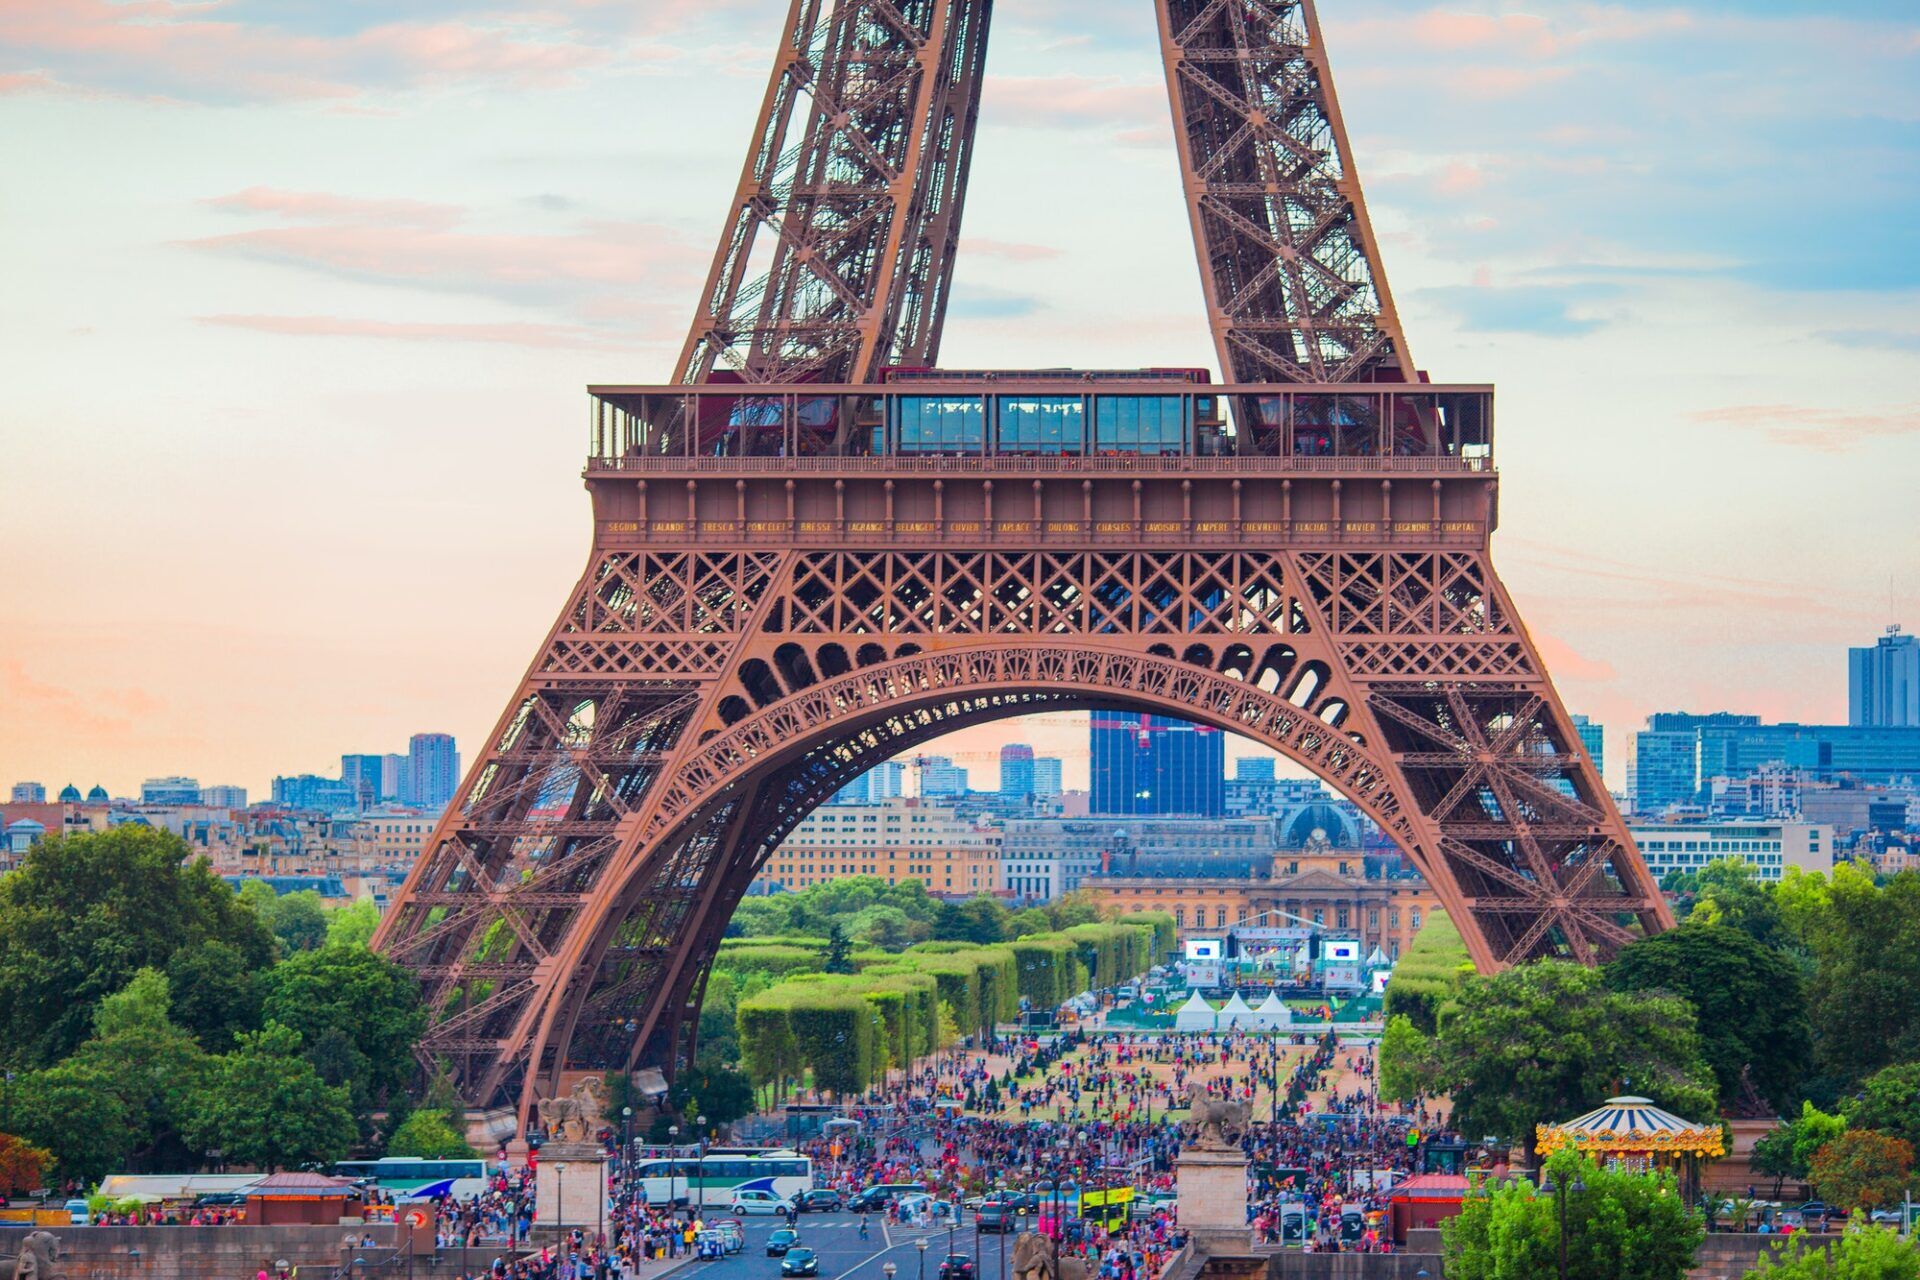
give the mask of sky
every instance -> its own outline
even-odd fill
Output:
[[[453,731],[469,755],[489,729],[584,563],[591,528],[581,483],[588,382],[657,382],[669,375],[739,169],[787,5],[756,0],[0,0],[0,723],[0,777],[135,792],[141,777],[178,773],[263,791],[274,773],[336,773],[341,752],[400,751],[412,731]],[[1493,553],[1570,707],[1608,725],[1609,778],[1619,786],[1631,732],[1651,710],[1731,709],[1812,721],[1844,718],[1845,650],[1920,612],[1920,11],[1908,0],[1693,0],[1672,5],[1322,0],[1322,23],[1382,252],[1416,362],[1439,380],[1498,384],[1501,511]],[[1148,0],[999,0],[944,362],[953,367],[1211,364]],[[1058,721],[978,732],[954,749],[990,783],[992,747],[1010,733],[1069,754],[1068,782],[1085,775],[1079,728]]]

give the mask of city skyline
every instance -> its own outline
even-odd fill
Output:
[[[438,5],[433,23],[237,8],[145,15],[59,6],[0,28],[0,101],[23,182],[0,218],[29,255],[0,310],[18,370],[0,417],[18,474],[71,478],[22,488],[0,506],[9,636],[0,653],[0,776],[126,791],[157,770],[234,780],[261,794],[273,770],[326,770],[341,751],[431,722],[478,743],[586,549],[577,489],[584,382],[664,377],[728,191],[782,4],[742,0],[716,21],[691,7],[556,3],[525,22],[479,2]],[[1502,408],[1500,560],[1569,704],[1620,735],[1661,707],[1740,707],[1772,720],[1843,723],[1847,696],[1827,656],[1920,613],[1920,534],[1897,513],[1920,439],[1912,147],[1920,35],[1893,5],[1852,3],[1451,10],[1370,0],[1325,15],[1367,187],[1418,363],[1440,377],[1498,382]],[[1012,0],[1001,8],[945,363],[1210,364],[1174,172],[1149,11],[1103,9]],[[1784,167],[1819,185],[1843,236],[1808,236],[1771,196]],[[496,565],[497,588],[447,623],[458,590],[437,573],[459,553]],[[1074,201],[1078,227],[1030,196],[1035,170],[1072,192],[1128,183],[1128,200]],[[120,608],[91,617],[69,605],[76,582],[111,586]],[[1123,279],[1107,268],[1121,242],[1164,247]],[[220,36],[234,56],[204,66],[188,37]],[[137,199],[90,199],[103,166]],[[701,142],[647,124],[699,116]],[[1600,113],[1601,100],[1649,103],[1630,117]],[[80,483],[92,514],[70,518]]]

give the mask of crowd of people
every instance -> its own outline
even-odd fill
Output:
[[[812,1159],[815,1186],[840,1192],[844,1201],[877,1184],[918,1184],[927,1194],[883,1208],[901,1226],[978,1241],[977,1275],[994,1277],[1002,1260],[962,1206],[991,1196],[1019,1209],[998,1246],[1009,1253],[1015,1231],[1036,1230],[1103,1280],[1158,1278],[1184,1241],[1174,1208],[1175,1168],[1185,1140],[1180,1120],[1196,1096],[1244,1103],[1250,1119],[1238,1139],[1249,1160],[1247,1221],[1255,1239],[1318,1250],[1391,1251],[1383,1220],[1386,1184],[1419,1167],[1423,1144],[1443,1134],[1444,1116],[1378,1104],[1371,1046],[1293,1034],[1144,1034],[1081,1029],[1046,1037],[1013,1036],[935,1056],[841,1107],[841,1122],[793,1145]],[[603,1221],[566,1230],[558,1239],[535,1235],[534,1163],[510,1168],[503,1156],[482,1194],[441,1204],[436,1227],[441,1254],[458,1253],[461,1280],[633,1280],[679,1259],[723,1256],[721,1238],[696,1208],[648,1202],[643,1181],[622,1179],[617,1137],[608,1132],[609,1208]],[[1119,1205],[1062,1213],[1081,1193],[1132,1189]]]

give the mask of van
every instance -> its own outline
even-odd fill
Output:
[[[90,1225],[90,1215],[86,1199],[72,1199],[65,1202],[64,1208],[68,1212],[70,1225],[81,1226]]]

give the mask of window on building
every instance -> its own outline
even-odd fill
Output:
[[[1417,931],[1421,926],[1422,917],[1420,907],[1411,908],[1410,919],[1411,927]]]

